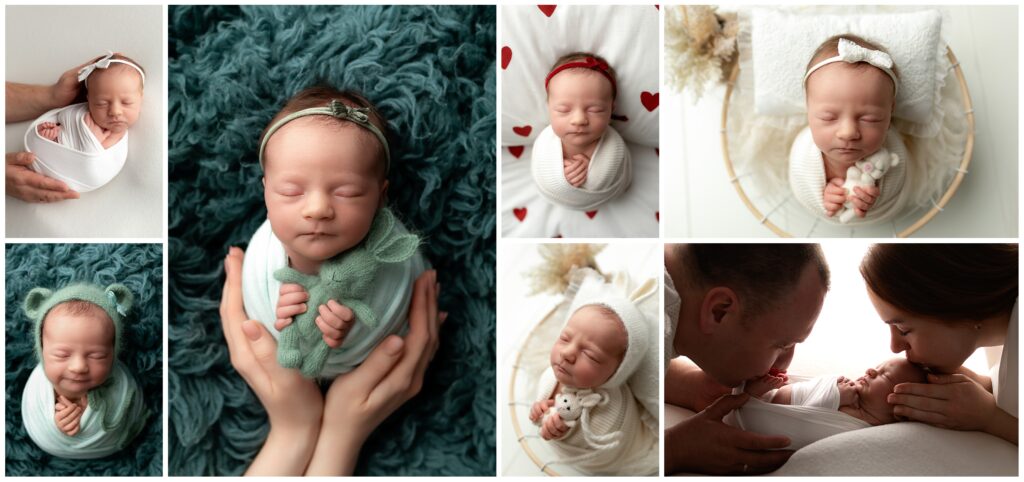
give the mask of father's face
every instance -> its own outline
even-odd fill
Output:
[[[765,375],[771,368],[786,369],[792,359],[796,344],[804,341],[809,335],[820,312],[826,291],[823,283],[815,267],[809,263],[805,268],[794,289],[783,295],[783,299],[767,310],[752,316],[742,316],[722,325],[713,338],[716,354],[701,367],[723,385],[734,387],[747,380]]]

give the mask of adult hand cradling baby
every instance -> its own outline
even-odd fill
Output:
[[[425,370],[437,349],[439,327],[446,315],[437,311],[436,271],[426,271],[416,279],[409,316],[409,330],[405,338],[390,336],[381,343],[359,367],[334,379],[324,398],[314,381],[302,377],[298,370],[283,369],[277,362],[275,340],[258,321],[248,319],[243,305],[241,286],[243,250],[232,247],[225,261],[226,278],[220,309],[224,334],[231,357],[231,363],[256,394],[267,411],[271,429],[262,449],[248,469],[246,475],[340,475],[352,473],[361,447],[368,436],[385,418],[420,391]]]

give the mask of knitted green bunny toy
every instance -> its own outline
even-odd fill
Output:
[[[306,275],[288,267],[277,270],[274,274],[275,279],[283,283],[298,283],[309,293],[308,310],[294,318],[294,322],[282,330],[279,340],[278,361],[281,366],[287,368],[300,368],[304,377],[315,378],[322,372],[331,349],[322,339],[322,333],[315,323],[318,312],[316,308],[332,299],[350,308],[355,315],[356,320],[372,328],[378,325],[377,314],[370,308],[368,301],[374,281],[383,265],[402,262],[413,256],[420,243],[419,236],[412,234],[395,234],[396,218],[389,208],[382,208],[377,211],[366,238],[359,245],[328,260],[321,266],[319,275]],[[303,354],[302,345],[314,347],[307,353]]]

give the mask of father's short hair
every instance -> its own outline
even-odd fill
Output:
[[[676,247],[678,256],[683,262],[685,277],[692,287],[707,289],[716,286],[725,286],[735,291],[742,299],[745,309],[743,314],[744,318],[761,314],[777,306],[795,287],[805,267],[809,264],[815,267],[825,289],[830,289],[830,271],[819,244],[689,244]]]

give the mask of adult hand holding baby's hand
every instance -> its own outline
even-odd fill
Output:
[[[50,178],[34,171],[31,166],[35,158],[28,152],[6,153],[5,182],[7,195],[11,196],[26,202],[41,203],[46,203],[79,198],[79,193],[72,190],[64,183],[58,180]]]
[[[554,413],[544,417],[540,433],[542,438],[545,440],[549,440],[558,439],[564,436],[568,432],[569,428],[558,413]]]
[[[439,287],[434,269],[421,274],[415,283],[409,314],[409,330],[404,339],[395,335],[390,336],[378,345],[364,362],[354,370],[335,379],[327,392],[323,422],[315,452],[306,475],[344,475],[352,473],[361,447],[371,432],[386,418],[421,390],[425,372],[439,345],[439,327],[448,314],[438,311],[437,302]]]
[[[846,191],[843,187],[844,181],[837,177],[829,181],[826,185],[823,192],[823,197],[824,207],[828,216],[831,217],[842,207],[846,200]]]
[[[223,333],[228,346],[231,363],[257,396],[267,412],[272,427],[263,448],[247,471],[251,475],[295,475],[302,474],[311,456],[319,429],[323,410],[323,400],[318,386],[311,380],[305,378],[296,370],[285,369],[278,364],[276,355],[277,343],[261,323],[249,319],[244,309],[241,287],[244,252],[233,246],[225,260],[226,277],[220,308]]]
[[[725,424],[722,420],[728,413],[740,407],[750,399],[748,394],[724,395],[698,414],[666,430],[665,439],[666,474],[673,474],[684,470],[709,474],[757,474],[773,471],[785,463],[792,454],[793,450],[779,450],[789,445],[790,441],[785,437],[756,434]]]
[[[585,184],[587,172],[589,166],[590,158],[582,154],[577,154],[568,159],[563,159],[563,165],[565,178],[573,187],[579,187]]]
[[[849,201],[853,203],[856,215],[861,218],[865,217],[868,210],[872,207],[880,193],[880,188],[876,186],[863,187],[855,186],[852,193],[849,197]]]
[[[543,416],[554,404],[554,400],[549,399],[535,402],[532,406],[529,417],[531,421],[536,424],[540,422]]]

